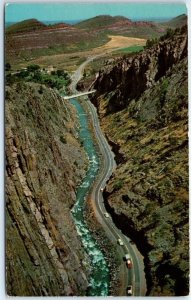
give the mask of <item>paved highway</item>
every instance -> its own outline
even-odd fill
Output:
[[[107,181],[110,177],[113,171],[116,166],[113,154],[108,143],[101,130],[96,109],[88,99],[86,102],[94,126],[95,134],[100,150],[102,154],[102,164],[97,178],[93,186],[91,193],[91,199],[93,203],[95,213],[98,220],[104,229],[107,236],[112,243],[117,246],[118,257],[121,261],[120,268],[120,281],[119,296],[126,296],[126,289],[128,285],[132,285],[133,293],[134,296],[144,296],[146,293],[146,282],[145,278],[144,269],[143,258],[137,249],[135,245],[130,243],[129,238],[124,235],[114,224],[110,215],[107,217],[105,216],[106,210],[104,204],[103,197],[101,189],[105,187]],[[87,59],[78,69],[72,76],[72,82],[70,88],[73,93],[77,93],[76,87],[77,83],[80,79],[82,77],[82,73],[86,65],[95,58],[95,56]],[[129,253],[131,257],[132,261],[132,268],[128,269],[124,260],[123,259],[126,253]],[[119,245],[117,242],[119,238],[123,241],[123,245]]]

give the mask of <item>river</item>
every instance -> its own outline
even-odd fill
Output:
[[[90,279],[89,286],[87,293],[88,296],[107,296],[109,288],[109,270],[105,258],[96,241],[91,234],[89,230],[83,215],[84,208],[85,204],[85,200],[90,188],[94,181],[97,175],[99,168],[99,157],[95,147],[93,138],[88,125],[88,118],[85,111],[81,105],[77,100],[73,99],[69,102],[76,108],[78,115],[80,124],[79,137],[87,154],[89,160],[89,164],[88,169],[86,175],[81,184],[77,190],[77,200],[75,205],[72,210],[72,212],[77,231],[80,236],[84,247],[90,258],[91,262],[91,275]]]

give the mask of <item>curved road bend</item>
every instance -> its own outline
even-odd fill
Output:
[[[113,171],[116,166],[114,159],[114,155],[111,150],[108,144],[106,139],[103,134],[100,127],[96,109],[92,103],[88,99],[86,102],[91,116],[94,127],[96,138],[101,152],[103,156],[103,160],[102,167],[98,176],[93,186],[91,195],[90,196],[94,206],[94,210],[97,218],[100,223],[104,229],[106,234],[112,243],[117,246],[118,256],[121,262],[120,267],[120,280],[121,284],[120,289],[120,296],[126,296],[126,289],[128,285],[132,285],[133,289],[133,296],[145,296],[146,292],[146,283],[144,269],[143,258],[140,253],[137,249],[136,245],[132,245],[127,237],[116,227],[112,221],[111,217],[106,218],[104,214],[106,211],[104,204],[101,188],[104,188]],[[84,62],[80,66],[72,76],[72,82],[70,86],[70,90],[74,93],[77,93],[76,86],[78,81],[82,78],[82,74],[85,67],[88,63],[99,56],[105,55],[101,54],[89,58]],[[126,253],[129,253],[132,259],[133,265],[132,269],[128,269],[125,262],[123,258]],[[119,238],[123,241],[124,245],[120,246],[117,242]]]

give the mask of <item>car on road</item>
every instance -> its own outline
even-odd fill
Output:
[[[127,259],[126,264],[128,269],[131,269],[132,267],[132,260],[131,259]]]
[[[107,213],[108,212],[104,213],[104,216],[107,218],[109,218],[109,214]]]
[[[122,246],[123,245],[124,245],[123,241],[119,238],[118,240],[118,244]]]
[[[100,188],[100,191],[103,192],[104,188]]]
[[[131,296],[133,294],[132,285],[128,285],[130,286],[127,286],[126,292],[127,296]]]
[[[127,252],[123,258],[126,262],[127,267],[128,269],[132,268],[132,260],[129,254]]]
[[[124,260],[126,261],[128,261],[126,260],[130,258],[130,256],[127,252],[124,257]]]

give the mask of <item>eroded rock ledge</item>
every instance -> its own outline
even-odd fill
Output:
[[[52,90],[40,85],[31,83],[18,83],[6,87],[6,211],[7,215],[6,222],[6,242],[7,274],[7,294],[15,296],[50,296],[73,295],[84,295],[88,285],[88,270],[89,262],[76,231],[71,215],[70,210],[75,201],[75,189],[85,174],[86,164],[86,156],[83,149],[78,142],[75,113],[71,105],[64,102],[58,94]]]

